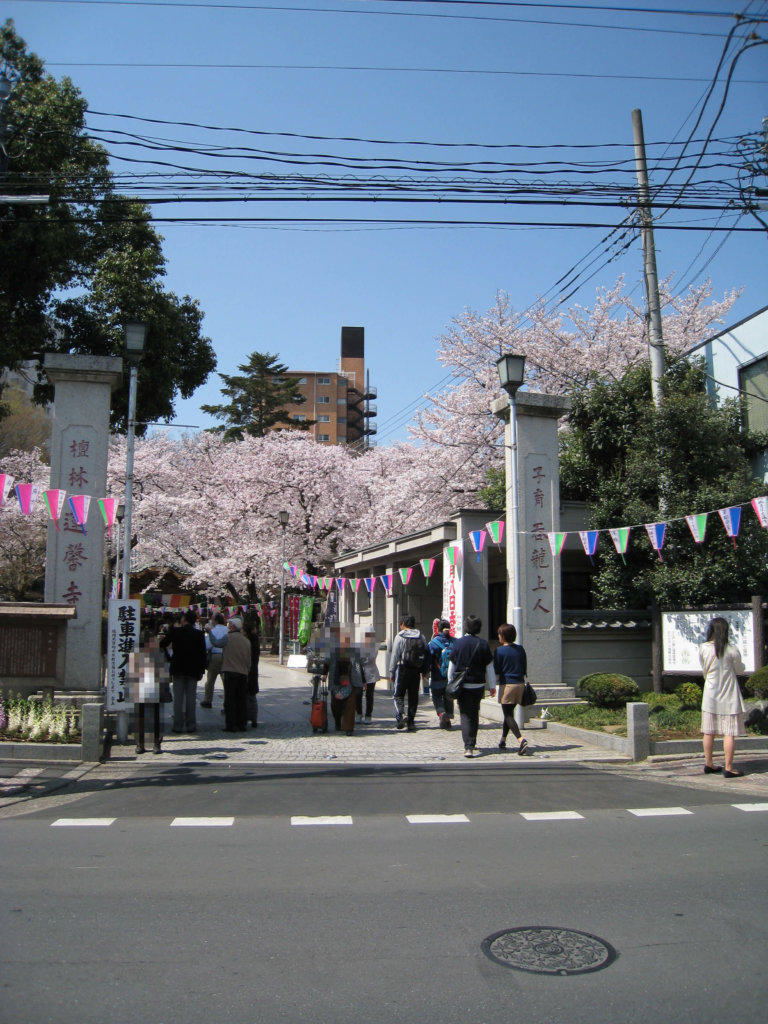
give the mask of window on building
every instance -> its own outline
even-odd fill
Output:
[[[340,405],[346,406],[347,405],[347,401],[346,397],[341,398],[341,397],[337,399],[337,404]]]
[[[301,422],[305,422],[306,420],[306,415],[302,414],[293,414],[292,418],[294,421]]]
[[[317,383],[319,386],[326,385],[330,385],[331,381],[330,382],[330,377],[325,376],[321,376],[317,378]]]
[[[317,440],[320,442],[326,442],[330,441],[330,434],[320,433],[317,436]]]
[[[765,356],[745,367],[739,369],[739,386],[741,390],[746,413],[746,426],[752,432],[768,432],[768,356]]]
[[[307,381],[307,377],[300,377],[297,382],[299,386],[303,385],[306,385]]]
[[[323,423],[329,423],[330,421],[330,416],[326,414],[320,414],[318,417],[318,422]]]
[[[343,417],[337,416],[337,423],[339,426],[344,425],[346,425],[347,421],[347,417]]]
[[[330,404],[330,396],[317,396],[317,404]]]

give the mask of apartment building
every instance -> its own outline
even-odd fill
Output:
[[[372,400],[376,398],[376,389],[370,386],[365,366],[364,327],[342,327],[340,357],[335,371],[314,371],[290,370],[284,375],[297,381],[299,391],[306,399],[296,412],[289,413],[293,421],[315,420],[310,432],[319,443],[344,444],[363,450],[375,444],[370,437],[376,433],[375,418],[378,410]]]

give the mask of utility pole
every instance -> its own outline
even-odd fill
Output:
[[[644,260],[644,272],[649,322],[649,352],[651,371],[651,382],[654,405],[658,408],[661,403],[661,392],[660,383],[665,371],[665,363],[660,303],[651,207],[642,119],[642,114],[638,108],[632,111],[632,117],[638,191],[638,211],[640,215]]]

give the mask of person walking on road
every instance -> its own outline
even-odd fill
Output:
[[[331,710],[335,725],[336,731],[344,731],[349,736],[353,735],[355,720],[357,699],[356,694],[363,689],[363,670],[359,653],[352,644],[350,628],[334,623],[331,628],[331,646],[329,654],[327,675],[329,682]]]
[[[184,613],[181,623],[169,632],[167,644],[171,649],[170,671],[173,679],[173,733],[191,732],[196,732],[196,696],[197,684],[206,672],[206,647],[203,632],[195,627],[197,616],[191,608]]]
[[[447,676],[450,659],[450,654],[453,648],[454,640],[450,633],[450,624],[448,620],[443,619],[438,622],[437,631],[428,645],[430,654],[430,689],[432,700],[441,728],[451,729],[454,712],[454,700],[446,695]]]
[[[206,634],[206,644],[208,659],[208,663],[204,693],[204,698],[199,705],[203,708],[211,709],[216,678],[221,674],[222,668],[223,649],[227,642],[228,631],[224,616],[220,611],[213,615],[213,624]]]
[[[735,737],[745,735],[745,707],[738,682],[737,675],[746,673],[739,650],[729,642],[729,626],[727,620],[721,617],[714,617],[709,624],[705,642],[699,647],[699,658],[704,676],[704,684],[702,700],[702,722],[703,746],[705,762],[703,771],[707,774],[723,772],[725,778],[743,777],[743,772],[733,768],[734,743]],[[725,766],[714,766],[713,758],[715,735],[722,735]]]
[[[258,725],[259,662],[261,637],[260,632],[260,615],[257,607],[251,606],[243,621],[243,631],[251,646],[251,664],[248,676],[247,689],[247,719],[255,729]]]
[[[394,697],[396,728],[401,729],[406,728],[410,732],[416,731],[415,720],[419,698],[419,689],[421,677],[427,674],[428,646],[423,634],[416,628],[414,615],[407,615],[402,619],[401,628],[395,639],[390,660],[389,673],[390,679],[394,684]]]
[[[510,730],[518,741],[518,754],[524,755],[529,742],[522,736],[514,716],[515,708],[521,704],[527,671],[527,659],[525,649],[516,642],[517,634],[515,626],[511,624],[503,624],[497,630],[499,645],[494,653],[493,666],[496,678],[498,699],[502,707],[503,717],[502,734],[498,746],[500,750],[506,749],[507,736]]]
[[[495,674],[493,670],[493,656],[487,641],[478,635],[482,627],[481,619],[471,615],[465,619],[464,625],[465,635],[455,640],[450,657],[448,680],[449,684],[458,672],[465,671],[464,683],[457,697],[460,714],[461,727],[464,746],[464,756],[470,758],[478,755],[476,744],[479,725],[479,710],[486,686],[495,695]]]
[[[251,663],[251,643],[242,633],[242,619],[236,616],[229,619],[227,624],[229,632],[223,655],[222,665],[225,699],[225,732],[242,732],[247,730],[247,684]]]

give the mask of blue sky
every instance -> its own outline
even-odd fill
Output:
[[[652,187],[664,178],[658,162],[691,132],[734,20],[715,16],[726,8],[712,0],[669,5],[692,14],[649,13],[647,4],[626,12],[587,6],[298,0],[293,3],[136,3],[6,0],[1,9],[55,77],[69,75],[89,102],[89,128],[104,139],[118,174],[130,172],[149,195],[160,195],[160,182],[146,179],[146,157],[201,168],[201,191],[212,195],[211,168],[294,175],[299,164],[235,155],[168,154],[166,145],[249,147],[292,154],[463,161],[631,159],[632,109],[642,109]],[[619,224],[629,211],[618,207],[490,206],[359,202],[176,203],[153,206],[156,215],[187,218],[188,223],[158,223],[168,264],[166,288],[199,299],[222,372],[231,373],[254,350],[274,352],[293,369],[335,369],[342,325],[364,325],[370,381],[378,387],[379,444],[403,438],[414,408],[446,375],[435,356],[437,338],[466,307],[485,311],[502,289],[522,311],[542,295],[557,299],[556,281],[575,264],[582,269],[572,301],[591,306],[598,286],[611,287],[622,272],[638,300],[642,294],[642,254],[639,238],[618,255],[611,252],[608,227],[495,227],[493,221]],[[731,288],[745,289],[728,322],[747,316],[768,302],[766,234],[677,230],[656,231],[659,276],[674,274],[676,288],[711,278],[716,298]],[[704,139],[722,103],[710,150],[733,153],[735,138],[758,131],[767,112],[768,46],[750,48],[738,59],[727,94],[720,78],[694,137]],[[481,220],[485,226],[193,223],[191,218],[229,215],[286,218],[396,218]],[[219,380],[215,376],[188,401],[178,403],[178,423],[210,426],[199,405],[219,401]],[[757,227],[751,217],[704,209],[670,216],[680,225]],[[314,156],[304,169],[350,183],[358,171],[319,164]],[[768,37],[768,3],[744,1],[743,11],[764,20],[759,33]],[[402,182],[426,177],[418,164],[392,173]],[[631,200],[634,170],[631,165],[609,179],[624,184]],[[140,133],[146,143],[130,149],[115,131]],[[734,171],[712,169],[705,177],[734,179]],[[468,144],[521,146],[525,149],[479,149]],[[725,70],[746,32],[742,29],[732,44]],[[152,153],[145,146],[151,136],[166,151]],[[451,147],[405,145],[412,142],[453,143]],[[244,129],[266,135],[215,131],[211,128]],[[175,122],[152,124],[119,116]]]

